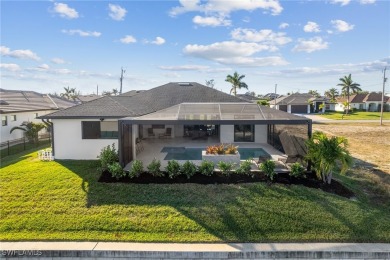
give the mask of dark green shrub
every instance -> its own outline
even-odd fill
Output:
[[[214,168],[214,163],[210,161],[203,160],[201,164],[198,168],[199,172],[203,175],[207,176],[211,176],[213,174]]]
[[[143,167],[143,162],[139,160],[134,160],[136,161],[133,161],[131,168],[129,172],[129,177],[132,178],[139,177],[144,170]]]
[[[116,178],[117,180],[126,176],[126,174],[122,167],[119,163],[120,162],[115,162],[113,163],[108,165],[108,171],[111,173],[112,177]]]
[[[274,180],[275,174],[276,176],[275,169],[275,162],[272,160],[266,160],[266,161],[260,164],[259,169],[264,172],[267,177],[271,180]]]
[[[290,174],[290,176],[297,178],[305,178],[305,168],[298,162],[296,162],[291,165]]]
[[[186,175],[188,179],[194,175],[195,175],[196,171],[197,171],[197,167],[196,166],[193,162],[189,161],[186,161],[182,166],[181,171],[184,175]]]
[[[220,169],[222,174],[228,176],[230,175],[234,168],[235,164],[236,163],[228,162],[220,161],[218,164],[218,168]]]
[[[241,162],[240,166],[236,171],[237,174],[248,175],[252,177],[254,177],[254,175],[251,171],[251,167],[252,163],[250,159],[247,160],[243,162]]]
[[[106,170],[108,170],[108,166],[114,163],[119,161],[119,156],[114,143],[110,146],[104,147],[101,151],[99,156],[98,157],[100,161],[100,165],[101,169],[102,172]]]
[[[161,162],[158,160],[157,160],[154,158],[152,162],[147,166],[148,171],[151,175],[155,177],[160,177],[165,175],[160,171],[161,166]]]
[[[173,179],[181,174],[180,169],[180,164],[175,160],[171,160],[167,162],[169,163],[168,164],[165,169],[165,170],[167,173],[169,178]]]

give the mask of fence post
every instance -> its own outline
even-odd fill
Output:
[[[10,154],[10,150],[9,139],[7,142],[7,152],[9,156]]]

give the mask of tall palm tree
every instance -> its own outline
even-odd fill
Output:
[[[60,96],[66,98],[66,99],[71,100],[71,99],[75,101],[79,95],[80,93],[76,91],[76,89],[75,88],[71,88],[68,86],[69,87],[64,87],[65,92],[60,94]]]
[[[37,143],[38,141],[38,132],[47,127],[45,125],[41,123],[25,122],[20,125],[21,126],[13,127],[10,131],[11,134],[14,130],[21,130],[25,132],[25,135],[30,142]]]
[[[234,72],[233,76],[228,74],[225,80],[225,81],[231,83],[232,85],[232,89],[231,87],[230,93],[233,93],[235,97],[237,93],[237,88],[239,89],[243,88],[248,89],[248,85],[244,82],[240,81],[246,76],[244,75],[240,75],[236,72]]]
[[[336,88],[332,88],[324,92],[324,95],[329,98],[330,98],[331,101],[334,102],[336,101],[336,97],[339,96],[339,92]]]
[[[307,153],[306,158],[310,160],[313,164],[313,166],[317,173],[322,179],[324,183],[330,184],[332,179],[333,172],[337,169],[339,163],[341,166],[341,173],[345,173],[352,164],[353,160],[347,148],[348,144],[347,140],[343,137],[335,137],[337,136],[327,137],[323,132],[317,131],[313,133],[312,138],[306,141],[307,148]]]
[[[309,89],[308,94],[310,94],[318,98],[319,96],[320,98],[320,95],[317,90],[310,90]]]
[[[357,93],[358,91],[362,91],[362,90],[359,86],[361,85],[357,83],[352,82],[351,74],[348,75],[350,76],[344,76],[344,78],[340,78],[341,83],[337,84],[337,85],[342,87],[342,91],[345,91],[347,95],[347,100],[348,104],[346,112],[347,115],[349,113],[350,91],[351,90],[354,92],[352,93]]]

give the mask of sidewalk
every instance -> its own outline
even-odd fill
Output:
[[[271,243],[239,243],[217,244],[188,244],[166,243],[133,243],[111,242],[0,242],[1,258],[11,259],[16,257],[21,258],[62,258],[83,259],[87,258],[100,259],[116,258],[139,259],[253,259],[390,259],[390,244],[380,243]]]

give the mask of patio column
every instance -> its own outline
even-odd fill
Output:
[[[307,113],[310,114],[310,105],[311,104],[307,105]]]
[[[290,113],[291,113],[291,105],[287,105],[287,112]]]

